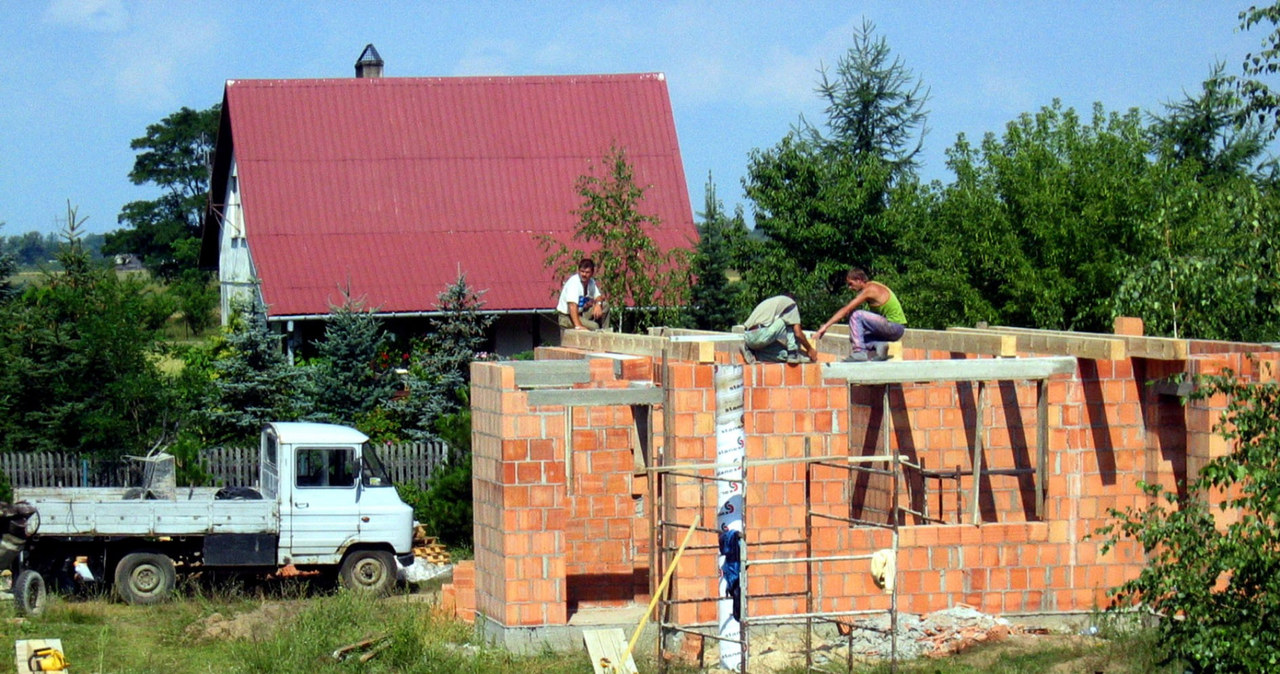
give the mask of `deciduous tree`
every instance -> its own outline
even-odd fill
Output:
[[[548,255],[544,263],[562,280],[575,273],[578,259],[594,255],[597,265],[596,280],[611,307],[612,320],[622,331],[641,330],[650,326],[677,322],[688,297],[688,249],[660,250],[650,233],[661,226],[660,218],[643,211],[645,188],[635,183],[633,170],[623,149],[615,146],[607,153],[599,176],[594,172],[578,177],[576,189],[583,201],[576,212],[579,221],[572,236],[574,246],[545,235],[537,238]]]
[[[124,206],[118,220],[124,228],[108,234],[103,252],[110,254],[129,253],[138,254],[153,273],[165,279],[175,278],[182,270],[194,268],[196,264],[200,226],[209,187],[209,158],[216,140],[220,115],[220,105],[199,111],[184,107],[155,124],[147,126],[145,135],[131,141],[131,148],[140,152],[128,177],[136,185],[154,184],[163,191],[157,199],[130,202]]]

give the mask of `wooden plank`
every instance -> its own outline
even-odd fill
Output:
[[[986,355],[1001,357],[1013,357],[1017,355],[1017,338],[1011,335],[969,333],[950,330],[943,331],[933,330],[907,329],[901,341],[904,347],[947,352]]]
[[[1186,360],[1190,352],[1190,340],[1175,338],[1147,336],[1116,335],[1112,334],[1069,331],[1045,330],[1006,326],[993,326],[986,329],[997,330],[1016,334],[1029,333],[1046,333],[1058,335],[1106,338],[1122,340],[1125,344],[1128,357],[1137,357],[1160,360]]]
[[[838,379],[861,385],[893,383],[954,381],[1015,381],[1044,379],[1054,375],[1075,373],[1076,358],[1056,355],[1055,357],[893,361],[852,363],[826,363],[821,366],[824,379]]]
[[[1122,360],[1128,357],[1125,341],[1121,338],[1113,335],[1107,336],[1086,336],[1078,334],[1058,333],[1034,330],[1010,332],[995,328],[948,328],[948,330],[966,334],[1013,334],[1016,338],[1018,352],[1074,356],[1079,358],[1109,360]]]
[[[620,628],[584,630],[583,637],[595,674],[639,674],[633,658],[627,651],[624,631]]]

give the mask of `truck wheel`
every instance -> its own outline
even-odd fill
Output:
[[[117,564],[114,577],[116,594],[128,604],[141,605],[153,604],[166,600],[174,588],[176,581],[176,573],[173,561],[165,554],[145,552],[135,552],[127,555]]]
[[[386,551],[360,550],[348,554],[343,561],[339,574],[341,585],[349,590],[382,596],[389,593],[397,580],[397,566],[392,554]]]
[[[47,596],[46,586],[43,578],[39,572],[31,569],[25,569],[19,573],[13,584],[12,591],[18,615],[33,616],[39,616],[45,608]]]

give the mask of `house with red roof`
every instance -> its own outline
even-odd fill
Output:
[[[483,293],[484,311],[496,314],[492,348],[499,353],[513,353],[558,340],[553,304],[563,280],[547,269],[536,236],[545,234],[568,242],[578,221],[574,213],[582,204],[574,182],[595,170],[602,176],[604,158],[612,146],[623,148],[645,193],[640,209],[661,219],[653,239],[663,249],[693,246],[697,239],[665,78],[661,73],[522,77],[382,77],[382,62],[370,44],[357,64],[355,78],[227,81],[225,87],[202,240],[202,263],[217,268],[225,322],[232,299],[257,294],[266,307],[268,323],[295,342],[321,335],[326,314],[343,303],[343,288],[390,324],[414,324],[438,311],[438,295],[463,272],[470,287]]]

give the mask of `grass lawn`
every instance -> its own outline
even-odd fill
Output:
[[[75,672],[192,674],[196,673],[369,672],[511,674],[543,674],[593,671],[585,651],[519,655],[482,643],[472,626],[437,614],[434,592],[402,594],[379,600],[346,593],[316,594],[302,585],[270,585],[252,589],[204,588],[187,583],[178,600],[153,606],[126,606],[107,597],[64,599],[52,597],[45,615],[19,620],[8,602],[0,606],[0,616],[7,639],[59,638]],[[934,674],[1068,672],[1178,672],[1177,668],[1161,669],[1152,664],[1145,633],[1122,635],[1113,640],[1067,635],[1017,635],[949,658],[899,663],[898,671]],[[357,662],[361,651],[339,662],[331,656],[336,649],[369,638],[384,639],[386,644],[365,663]],[[637,657],[641,673],[657,672],[650,648]],[[890,672],[888,664],[859,666],[858,672]],[[684,674],[700,671],[685,665],[673,665],[668,671]],[[776,674],[802,674],[803,663]],[[4,657],[0,671],[13,671]]]

